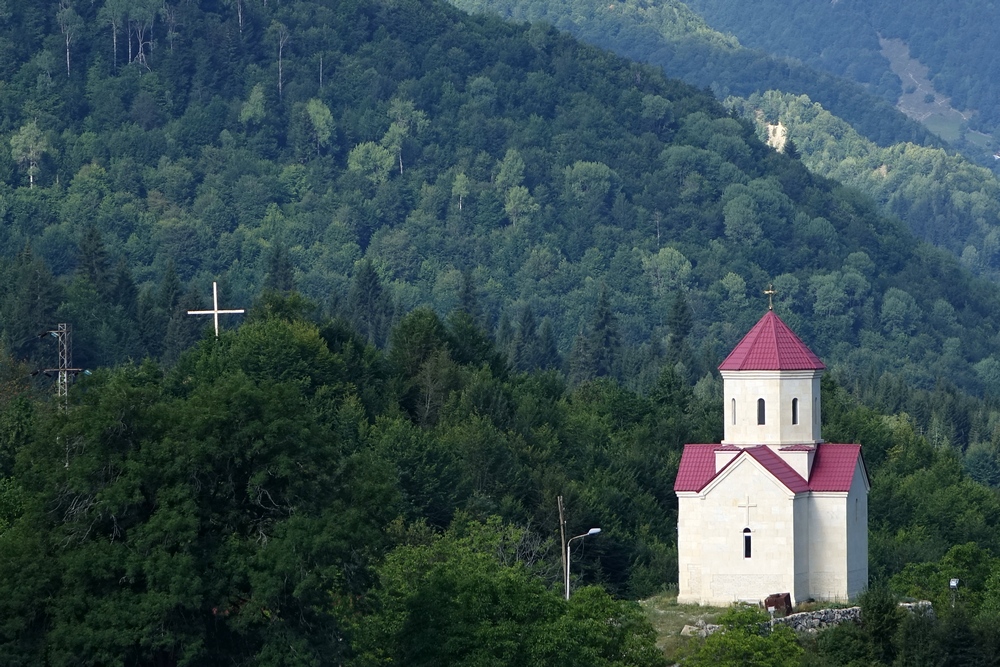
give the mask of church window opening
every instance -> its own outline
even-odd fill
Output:
[[[798,402],[798,398],[793,398],[791,405],[791,421],[793,425],[797,425],[799,423]]]
[[[765,425],[765,402],[763,398],[759,398],[757,402],[757,421],[758,425]]]
[[[814,397],[813,414],[813,422],[814,424],[818,422],[818,398]]]
[[[744,558],[751,559],[751,531],[748,527],[743,530],[743,542]]]
[[[735,425],[736,423],[736,400],[734,397],[731,402],[732,424]]]

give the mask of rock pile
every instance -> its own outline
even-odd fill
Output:
[[[785,617],[776,618],[771,621],[772,625],[786,625],[796,632],[815,633],[820,630],[847,622],[859,622],[861,618],[861,608],[856,606],[847,608],[833,609],[822,609],[813,611],[791,614]],[[725,628],[721,626],[707,623],[699,618],[695,625],[685,625],[681,632],[681,636],[692,636],[705,637]],[[912,613],[919,613],[934,616],[934,610],[930,601],[919,601],[911,603],[899,603],[900,607]]]
[[[814,633],[821,629],[847,622],[860,621],[861,615],[861,608],[856,606],[851,608],[833,609],[824,609],[807,612],[792,614],[782,618],[774,618],[773,624],[790,626],[795,632],[807,632]]]

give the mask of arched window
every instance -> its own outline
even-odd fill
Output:
[[[732,424],[735,425],[736,423],[736,400],[734,397],[731,402]]]
[[[763,398],[759,398],[757,402],[757,419],[758,425],[765,425],[765,402]]]
[[[798,398],[792,398],[791,408],[792,424],[796,426],[799,422]]]
[[[814,397],[813,414],[813,422],[814,424],[818,423],[818,417],[819,413],[818,406],[818,398]]]
[[[744,558],[751,559],[751,531],[748,527],[743,530],[743,540]]]

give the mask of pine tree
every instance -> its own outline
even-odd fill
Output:
[[[553,325],[550,317],[544,317],[540,326],[538,336],[539,368],[544,370],[559,369],[562,365],[562,360],[558,350],[558,347]]]
[[[459,302],[458,309],[466,313],[480,326],[485,326],[485,319],[479,301],[473,273],[469,268],[462,271],[462,279],[459,291]]]
[[[682,361],[687,369],[692,369],[695,365],[694,356],[687,339],[692,327],[692,313],[683,291],[678,291],[672,304],[667,319],[668,334],[667,341],[667,361],[672,365]]]
[[[286,247],[280,243],[274,245],[268,260],[268,270],[264,285],[264,289],[273,290],[285,294],[296,290],[294,275],[294,270]]]
[[[206,325],[205,318],[188,316],[187,311],[204,309],[204,305],[193,285],[179,300],[169,318],[164,339],[162,359],[164,363],[170,365],[176,362],[184,351],[193,346],[201,337]]]
[[[40,349],[35,343],[40,332],[53,329],[56,323],[56,312],[62,297],[62,290],[44,262],[39,258],[34,256],[30,246],[26,246],[11,262],[0,264],[0,277],[3,287],[0,291],[0,325],[4,344],[9,354],[18,359],[36,356],[39,360],[50,358],[49,349]]]
[[[516,370],[525,371],[535,370],[540,366],[539,343],[537,333],[537,323],[530,305],[525,305],[521,311],[511,345],[511,364]]]
[[[160,284],[157,296],[157,306],[167,313],[171,313],[176,305],[181,293],[181,284],[172,258],[168,263]]]
[[[145,289],[139,297],[137,303],[137,313],[136,317],[138,330],[144,349],[144,355],[154,358],[159,358],[163,350],[163,346],[169,319],[166,311],[158,305],[159,297],[150,289]]]
[[[112,284],[107,255],[100,232],[95,225],[89,224],[84,232],[79,244],[78,255],[77,274],[86,278],[102,297],[107,297],[111,291]]]
[[[597,305],[592,319],[588,343],[593,355],[594,365],[593,369],[596,377],[611,377],[616,376],[620,342],[618,330],[617,319],[611,309],[606,287],[602,286],[599,293]]]
[[[392,323],[393,307],[389,296],[384,290],[379,277],[371,261],[366,259],[359,263],[348,296],[348,318],[354,325],[359,333],[368,343],[381,347],[385,345]]]
[[[581,330],[575,338],[569,361],[569,380],[571,384],[576,385],[594,379],[597,375],[596,371],[597,365],[592,336]]]
[[[110,298],[112,303],[121,307],[126,315],[133,320],[137,317],[137,310],[138,292],[130,269],[125,260],[121,258],[116,267],[114,277],[111,285]]]
[[[497,328],[495,337],[497,350],[505,359],[510,359],[513,342],[515,333],[507,312],[502,312]]]

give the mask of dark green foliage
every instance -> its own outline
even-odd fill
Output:
[[[367,339],[368,343],[380,346],[385,344],[391,323],[393,310],[390,296],[383,288],[381,282],[371,262],[366,260],[359,265],[348,293],[347,304],[347,314],[361,335]]]
[[[573,665],[646,666],[666,665],[666,661],[653,644],[653,631],[635,604],[613,600],[597,587],[578,589],[568,602],[530,575],[538,566],[538,548],[525,533],[502,528],[495,520],[484,525],[466,523],[454,526],[442,537],[423,537],[420,543],[397,547],[379,569],[380,583],[368,600],[374,611],[359,627],[359,656],[353,664],[364,666],[391,664],[424,665]]]
[[[101,235],[96,226],[90,223],[85,230],[79,244],[77,264],[77,273],[89,281],[91,285],[100,295],[105,296],[111,291],[112,283],[111,271]]]
[[[287,248],[279,244],[271,250],[268,261],[268,267],[264,284],[264,288],[286,294],[295,291],[295,280],[293,267],[289,257]]]

